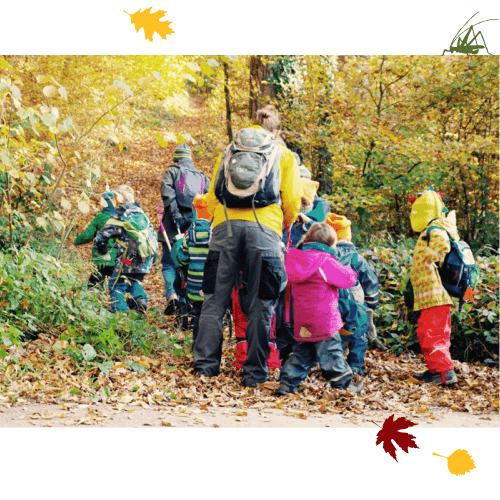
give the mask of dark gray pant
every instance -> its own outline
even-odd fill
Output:
[[[334,336],[326,340],[318,342],[296,342],[293,348],[292,354],[285,363],[281,370],[280,379],[280,384],[286,386],[292,393],[296,390],[302,382],[306,379],[309,372],[315,365],[319,363],[324,378],[329,381],[333,388],[346,389],[349,385],[353,376],[352,371],[344,358],[341,337],[337,331]]]
[[[286,278],[280,245],[280,237],[265,226],[263,231],[256,222],[236,220],[231,220],[232,238],[227,237],[227,222],[219,225],[214,229],[205,266],[203,286],[204,300],[199,322],[199,330],[193,350],[195,370],[199,373],[209,377],[218,375],[221,359],[223,335],[223,319],[236,279],[241,269],[248,278],[247,286],[249,310],[246,337],[248,344],[247,360],[243,366],[243,376],[246,382],[266,382],[268,370],[266,361],[270,351],[269,342],[273,305],[278,297],[281,284],[285,282]]]

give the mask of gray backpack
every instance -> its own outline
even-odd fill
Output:
[[[179,174],[180,172],[179,180],[175,182],[176,196],[177,204],[185,208],[191,208],[192,206],[195,195],[200,194],[204,194],[205,182],[205,177],[203,173],[195,168],[191,168],[185,165],[181,164],[179,166]]]
[[[239,131],[234,141],[224,151],[215,188],[215,194],[225,207],[236,208],[253,208],[255,213],[255,207],[264,207],[273,204],[281,205],[280,190],[280,162],[282,151],[281,147],[272,134],[266,130],[253,128],[244,128]]]
[[[232,236],[231,226],[227,213],[227,208],[252,208],[256,220],[262,230],[264,230],[258,219],[255,208],[265,207],[274,204],[281,205],[280,189],[281,185],[280,161],[282,156],[282,148],[271,133],[263,129],[245,128],[239,131],[235,139],[224,151],[216,181],[215,190],[215,195],[224,206],[224,210],[228,226],[228,237]]]

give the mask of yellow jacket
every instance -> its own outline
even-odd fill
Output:
[[[282,235],[283,220],[288,227],[293,223],[300,209],[301,197],[301,190],[299,168],[291,151],[287,149],[285,145],[281,145],[283,153],[280,163],[281,185],[281,206],[274,204],[266,207],[256,208],[257,217],[260,223],[277,233],[281,239]],[[226,221],[223,206],[215,196],[215,188],[217,175],[220,167],[222,156],[222,152],[217,160],[208,192],[206,196],[208,211],[214,219],[212,228]],[[246,220],[256,222],[255,217],[251,208],[231,208],[227,207],[227,212],[229,220]],[[263,128],[255,124],[252,128]]]
[[[411,273],[411,280],[414,290],[414,310],[416,311],[442,305],[452,305],[453,301],[443,286],[438,270],[437,265],[442,265],[443,261],[450,249],[450,242],[446,230],[455,241],[459,239],[456,223],[455,211],[451,211],[447,218],[442,217],[434,220],[428,223],[427,227],[433,225],[437,226],[441,229],[433,229],[430,234],[431,239],[428,245],[424,238],[426,235],[426,229],[421,234],[417,242],[414,252]]]

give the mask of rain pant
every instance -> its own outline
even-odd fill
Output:
[[[232,363],[237,369],[241,369],[247,358],[248,348],[248,343],[246,339],[246,331],[248,324],[248,314],[249,310],[248,297],[248,292],[246,285],[248,278],[243,277],[242,272],[232,293],[232,305],[235,330],[235,335],[237,342],[235,355],[235,359]],[[267,365],[269,370],[275,370],[281,367],[279,355],[276,344],[276,317],[274,314],[271,319],[270,340],[269,344],[270,352],[267,358]]]
[[[450,344],[451,322],[450,315],[451,305],[443,305],[429,308],[422,310],[418,321],[417,332],[418,339],[428,368],[432,373],[448,371],[454,369],[449,350]]]

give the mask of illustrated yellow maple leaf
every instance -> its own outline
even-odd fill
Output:
[[[135,14],[130,14],[124,10],[131,18],[131,24],[135,25],[136,32],[143,28],[146,40],[153,42],[153,35],[156,31],[161,37],[161,38],[166,39],[166,35],[175,33],[170,27],[171,21],[165,21],[161,22],[160,19],[165,15],[167,11],[159,10],[154,13],[150,13],[152,6],[142,12],[140,8]]]

